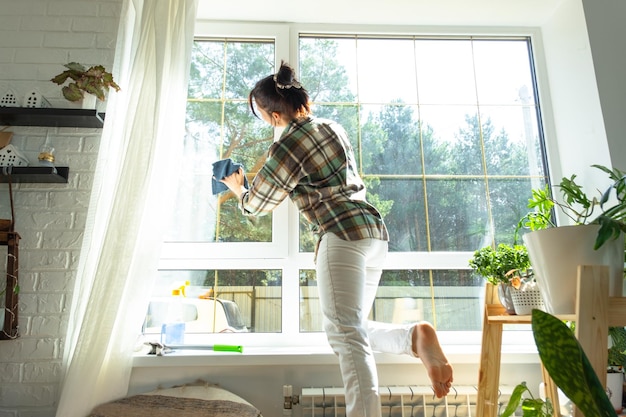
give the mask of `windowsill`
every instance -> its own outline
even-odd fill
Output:
[[[242,366],[259,365],[268,366],[309,365],[324,365],[337,363],[336,357],[329,348],[302,348],[251,347],[243,349],[243,353],[229,352],[215,352],[211,350],[196,350],[188,349],[170,352],[162,356],[148,355],[146,350],[135,354],[133,361],[133,368],[184,366]],[[540,362],[536,349],[530,346],[509,346],[503,345],[501,363],[506,364],[535,364]],[[469,346],[456,345],[443,347],[451,363],[458,364],[478,364],[480,359],[480,346]],[[414,363],[415,359],[405,355],[399,355],[376,353],[375,355],[377,364],[381,365]]]

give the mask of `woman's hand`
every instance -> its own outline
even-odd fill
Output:
[[[225,184],[239,199],[243,193],[247,190],[244,185],[244,181],[245,175],[243,170],[240,166],[240,168],[232,174],[220,180],[223,184]]]

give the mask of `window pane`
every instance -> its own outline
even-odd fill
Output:
[[[428,245],[427,238],[428,234],[424,201],[424,180],[420,177],[415,178],[393,179],[389,178],[379,179],[367,176],[365,181],[368,188],[368,200],[377,207],[386,221],[390,236],[389,251],[428,251]]]
[[[313,94],[315,114],[337,120],[345,126],[355,144],[357,161],[368,188],[368,200],[380,209],[390,230],[392,251],[472,251],[494,240],[494,227],[502,227],[507,233],[495,232],[500,236],[509,236],[516,224],[515,215],[523,211],[532,186],[546,177],[543,149],[528,38],[509,39],[389,37],[377,38],[355,35],[349,39],[307,35],[301,37],[301,78],[312,83],[314,92],[322,84],[324,93]],[[490,192],[489,181],[507,180],[519,185],[515,194],[503,191],[497,194]],[[359,118],[345,117],[346,99],[359,111]],[[493,206],[510,208],[508,214],[493,212]],[[301,235],[300,250],[313,248]],[[355,96],[352,72],[357,71],[358,88]],[[389,62],[393,62],[393,70],[389,71]],[[339,96],[342,106],[336,104]]]
[[[364,174],[400,175],[419,174],[423,173],[422,162],[422,147],[420,135],[417,106],[411,105],[392,105],[380,106],[362,105],[362,114],[361,137],[363,160],[363,165],[362,169]]]
[[[422,39],[415,42],[415,51],[418,80],[419,101],[424,104],[449,104],[454,103],[463,105],[476,103],[476,90],[474,82],[474,64],[472,54],[472,43],[465,40]]]
[[[315,103],[353,103],[357,94],[356,39],[301,37],[299,47],[300,80],[309,93],[311,100]]]
[[[428,221],[430,236],[430,250],[435,251],[472,251],[490,243],[489,235],[491,230],[487,209],[485,184],[482,180],[462,179],[430,179],[426,184],[428,203]]]
[[[444,175],[458,175],[467,174],[480,175],[483,171],[483,161],[478,123],[477,110],[475,106],[461,106],[451,105],[433,106],[425,105],[420,107],[421,120],[423,125],[422,134],[424,138],[425,154],[424,162],[426,174]]]
[[[323,331],[323,318],[320,307],[317,283],[314,270],[300,270],[299,274],[300,284],[300,322],[299,326],[300,332],[308,332]]]
[[[422,320],[426,320],[436,324],[438,330],[480,331],[482,324],[482,305],[480,300],[484,290],[484,283],[482,278],[473,275],[467,271],[427,270],[384,270],[370,316],[371,320],[390,323],[412,323]],[[301,270],[300,275],[300,332],[322,331],[322,315],[320,309],[315,272],[310,270]],[[431,282],[437,283],[433,288]]]
[[[479,102],[485,104],[501,104],[520,105],[520,90],[525,89],[531,90],[533,85],[530,57],[527,40],[502,40],[483,40],[473,42],[474,54],[474,60],[476,71],[476,86]],[[529,104],[535,105],[534,98]]]
[[[491,205],[491,210],[494,223],[495,237],[495,243],[512,243],[516,239],[514,226],[529,210],[526,206],[528,202],[527,190],[531,187],[535,189],[543,188],[545,184],[544,180],[522,178],[518,179],[514,178],[502,178],[489,180],[489,190]],[[519,237],[517,243],[522,243]]]
[[[526,106],[510,107],[500,106],[482,107],[483,137],[484,142],[487,172],[490,175],[512,175],[537,176],[543,173],[540,156],[541,152],[537,123],[537,115],[533,108]]]
[[[436,325],[439,331],[453,330],[474,331],[481,331],[482,319],[482,306],[480,302],[480,297],[483,293],[483,279],[474,277],[466,271],[424,270],[385,270],[382,276],[371,318],[378,321],[397,323],[411,323],[421,320],[426,320]],[[432,282],[436,283],[433,287]]]
[[[168,321],[168,315],[177,298],[172,297],[172,290],[182,289],[183,296],[185,329],[185,343],[195,340],[196,335],[207,333],[240,332],[281,332],[282,276],[281,270],[169,270],[159,272],[155,280],[156,284],[146,318],[145,333],[161,333],[161,325]]]
[[[359,39],[355,46],[358,46],[357,52],[358,72],[358,100],[363,103],[389,103],[393,102],[406,103],[415,103],[417,99],[417,93],[415,68],[414,45],[413,41],[409,39]]]
[[[257,80],[273,72],[274,46],[273,42],[238,42],[223,40],[199,40],[194,43],[188,95],[187,118],[187,134],[184,139],[183,159],[185,163],[176,168],[178,176],[177,194],[165,240],[172,242],[272,242],[272,215],[253,220],[243,217],[238,209],[234,196],[228,192],[212,195],[212,164],[219,159],[228,158],[243,164],[250,180],[264,161],[267,150],[273,139],[272,127],[252,116],[247,103],[247,96]]]
[[[432,296],[434,305],[432,309],[435,313],[432,320],[439,331],[480,331],[482,327],[483,304],[481,300],[484,296],[484,278],[473,276],[467,271],[456,271],[436,270],[430,272],[434,283]]]
[[[248,108],[247,97],[257,80],[274,72],[275,41],[251,40],[247,42],[221,39],[204,39],[194,41],[187,103],[186,134],[184,138],[183,165],[174,168],[178,179],[176,199],[166,233],[165,242],[223,243],[274,242],[272,216],[249,218],[242,215],[232,194],[226,191],[214,196],[212,190],[212,164],[219,159],[230,158],[244,165],[247,176],[251,180],[264,161],[274,133],[272,127],[254,117]],[[279,333],[282,329],[282,272],[281,268],[249,269],[185,269],[185,260],[177,260],[182,269],[159,270],[144,328],[147,334],[160,334],[162,324],[171,318],[171,310],[182,300],[186,332],[184,343],[206,344],[208,340],[202,335],[208,333]],[[178,289],[185,290],[182,299],[171,296]],[[165,245],[164,257],[173,259],[167,248],[175,247]],[[198,257],[198,250],[194,250],[194,257]]]

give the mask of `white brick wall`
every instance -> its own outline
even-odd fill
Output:
[[[63,341],[69,318],[69,309],[82,240],[101,131],[96,129],[26,127],[12,127],[14,144],[26,155],[31,163],[36,163],[39,149],[48,137],[55,148],[56,165],[70,167],[69,184],[19,184],[14,187],[16,211],[16,227],[22,238],[20,242],[20,338],[13,341],[0,341],[0,417],[54,417],[58,401]],[[10,89],[21,99],[35,88],[56,107],[70,106],[61,97],[60,88],[48,80],[61,72],[65,63],[75,61],[88,65],[99,64],[112,69],[119,14],[123,0],[90,0],[76,1],[54,0],[0,0],[0,98]],[[0,219],[9,216],[8,186],[0,183]],[[4,277],[4,260],[0,260],[0,278]],[[0,257],[7,251],[0,247]]]

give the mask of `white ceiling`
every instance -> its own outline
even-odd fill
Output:
[[[495,26],[540,26],[546,18],[550,17],[562,2],[576,0],[316,0],[305,2],[282,0],[229,0],[199,0],[198,17],[202,19],[244,21],[314,23],[375,24],[418,25],[444,25],[467,26],[484,25]]]

